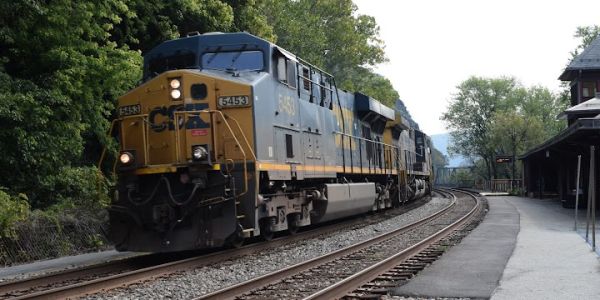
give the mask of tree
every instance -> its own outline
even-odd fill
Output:
[[[4,154],[0,158],[0,185],[10,187],[11,194],[26,193],[33,207],[43,207],[51,204],[60,192],[54,184],[66,167],[86,165],[96,160],[88,156],[82,156],[85,144],[93,151],[84,152],[93,154],[100,137],[104,137],[113,110],[116,97],[131,88],[140,78],[141,57],[139,52],[130,50],[126,45],[120,47],[110,40],[110,32],[121,19],[120,15],[129,13],[126,3],[120,0],[82,1],[36,1],[17,0],[0,3],[0,95],[0,151]]]
[[[342,88],[352,91],[360,92],[378,100],[389,107],[394,107],[396,99],[399,99],[399,93],[393,88],[391,83],[388,79],[365,68],[358,67],[354,70],[350,71],[341,83]]]
[[[508,77],[496,78],[485,78],[472,76],[457,87],[458,91],[450,101],[449,110],[442,115],[441,119],[447,123],[447,128],[451,130],[451,135],[453,142],[449,149],[451,153],[460,154],[464,156],[476,156],[484,160],[487,170],[487,179],[497,176],[494,162],[495,150],[491,142],[490,121],[496,111],[504,110],[510,107],[514,107],[516,102],[513,91],[518,86],[518,82],[513,78]]]
[[[512,165],[511,179],[515,179],[516,169],[516,161],[517,155],[538,144],[544,140],[543,134],[544,130],[542,122],[534,116],[527,115],[515,110],[504,111],[496,112],[491,121],[490,127],[492,142],[499,153],[512,155]]]
[[[129,8],[128,13],[121,14],[122,21],[111,31],[111,39],[121,45],[127,45],[133,49],[140,50],[144,53],[162,42],[187,35],[188,33],[197,31],[201,33],[217,31],[227,32],[240,31],[246,31],[269,40],[274,41],[273,28],[268,24],[265,16],[260,12],[259,5],[253,0],[176,0],[172,1],[154,0],[147,1],[137,0],[126,0]]]
[[[481,159],[487,172],[485,178],[489,179],[505,175],[515,178],[517,167],[515,163],[517,156],[556,134],[565,127],[565,122],[555,118],[565,107],[561,94],[555,94],[546,88],[540,86],[524,87],[513,78],[499,78],[495,79],[472,77],[458,85],[458,92],[451,101],[449,109],[442,117],[452,131],[452,143],[449,149],[454,153],[473,157],[475,166],[483,166],[476,160]],[[514,157],[510,172],[506,167],[495,165],[495,155],[508,155]]]
[[[571,52],[572,58],[573,59],[591,43],[594,39],[600,35],[600,26],[596,25],[590,26],[578,26],[574,35],[575,38],[581,38],[581,43],[575,49],[575,50]]]
[[[325,70],[335,76],[338,88],[354,91],[361,91],[381,101],[387,105],[392,106],[398,95],[389,81],[371,70],[373,66],[386,61],[383,42],[379,38],[379,28],[373,17],[357,14],[357,7],[349,0],[327,0],[323,1],[311,0],[264,0],[261,5],[261,9],[269,22],[273,26],[277,44],[296,54],[310,63]]]

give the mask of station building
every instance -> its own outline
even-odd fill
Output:
[[[570,89],[570,107],[557,117],[567,119],[568,127],[555,136],[532,149],[520,157],[524,165],[524,185],[525,191],[529,197],[556,197],[562,199],[564,207],[573,207],[575,198],[578,160],[578,156],[581,156],[580,180],[580,190],[579,195],[580,203],[586,203],[588,194],[590,162],[590,153],[595,152],[595,165],[596,174],[600,166],[598,166],[600,146],[600,35],[580,54],[569,64],[558,79],[569,83]],[[591,146],[595,146],[595,150],[591,150]]]

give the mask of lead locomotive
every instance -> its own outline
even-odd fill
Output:
[[[420,131],[410,128],[402,117],[376,100],[359,93],[350,93],[337,89],[333,76],[313,66],[278,46],[246,33],[214,33],[187,37],[165,42],[144,55],[144,83],[118,99],[118,120],[120,151],[116,168],[118,175],[117,193],[109,209],[110,221],[109,236],[119,250],[161,252],[238,245],[246,238],[260,235],[269,240],[276,231],[294,232],[301,227],[338,218],[388,208],[431,192],[430,139]]]

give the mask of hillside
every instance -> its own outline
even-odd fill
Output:
[[[449,133],[445,133],[443,134],[436,134],[430,136],[435,148],[442,152],[442,153],[448,157],[448,163],[449,161],[448,167],[457,167],[470,164],[468,159],[462,156],[458,155],[454,156],[450,156],[447,149],[449,145],[451,137]]]

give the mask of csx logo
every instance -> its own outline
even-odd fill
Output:
[[[149,121],[151,129],[156,132],[161,132],[166,129],[170,130],[175,130],[175,111],[200,111],[208,108],[208,104],[204,103],[196,103],[198,104],[172,105],[168,107],[164,106],[160,106],[153,108],[149,114]],[[179,129],[183,128],[184,124],[186,129],[191,129],[210,128],[209,124],[205,122],[201,119],[200,114],[187,114],[187,118],[183,118],[183,114],[178,114],[178,122]],[[165,117],[169,118],[159,123],[157,119],[164,119]]]

